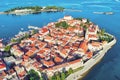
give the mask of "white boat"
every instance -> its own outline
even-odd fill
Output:
[[[21,30],[24,30],[24,28],[21,28]]]

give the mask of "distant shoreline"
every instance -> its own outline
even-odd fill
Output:
[[[6,11],[0,12],[0,14],[4,14],[17,15],[22,15],[31,14],[35,14],[43,12],[61,12],[65,9],[63,7],[53,6],[48,6],[44,7],[38,6],[30,6],[28,7],[18,7],[10,9]]]
[[[115,13],[113,12],[92,12],[95,14],[100,14],[111,15]]]

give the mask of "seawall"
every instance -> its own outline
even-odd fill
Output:
[[[72,74],[67,77],[66,80],[76,80],[80,79],[84,77],[83,74],[85,74],[87,72],[96,64],[102,59],[107,51],[116,43],[116,39],[114,37],[114,39],[103,47],[103,48],[104,49],[99,52],[94,56],[92,56],[94,57],[89,60],[84,64],[84,68],[83,69]]]

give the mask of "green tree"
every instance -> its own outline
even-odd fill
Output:
[[[61,80],[59,75],[57,75],[56,78],[56,80]]]
[[[88,23],[86,24],[90,23],[90,21],[88,18],[86,23]]]
[[[73,73],[73,69],[71,68],[69,68],[68,73],[69,75]]]
[[[54,74],[51,78],[50,80],[56,80],[56,75]]]
[[[85,25],[83,27],[85,31],[87,28],[87,26]]]
[[[17,40],[13,38],[12,40],[11,38],[11,42],[17,42]]]
[[[103,36],[105,32],[105,29],[101,29],[101,35]]]
[[[25,34],[20,40],[21,42],[21,40],[26,39],[30,37],[30,34],[26,33]]]
[[[60,27],[66,29],[70,26],[64,21],[60,22],[55,24],[56,27]]]
[[[12,46],[9,45],[5,46],[4,51],[9,52],[11,47]]]
[[[40,80],[40,78],[38,74],[35,70],[31,69],[28,73],[28,78],[31,80]]]
[[[40,80],[43,80],[43,77],[41,75]]]
[[[61,80],[65,80],[65,73],[63,71],[61,74]]]
[[[83,18],[79,17],[74,19],[79,20],[81,20],[81,22]]]
[[[31,34],[33,35],[39,32],[37,31],[39,30],[32,30],[32,33]]]

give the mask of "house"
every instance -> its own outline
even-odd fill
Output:
[[[48,68],[54,66],[55,64],[52,60],[48,61],[44,60],[42,60],[42,64]]]
[[[73,55],[78,55],[80,57],[84,56],[85,54],[84,50],[80,48],[76,51],[75,51]]]
[[[23,57],[21,56],[25,53],[21,50],[20,49],[17,45],[16,45],[14,45],[10,50],[11,53],[16,57]]]
[[[23,54],[24,56],[24,52],[23,51],[18,49],[19,50],[17,50],[14,52],[13,53],[15,57],[22,57]]]
[[[33,56],[35,53],[31,50],[28,51],[24,54],[27,55],[29,57]]]
[[[18,65],[22,62],[22,59],[20,58],[16,58],[15,64]]]
[[[56,63],[60,63],[63,62],[63,59],[58,56],[55,56],[54,60]]]
[[[29,60],[29,56],[25,55],[22,56],[23,61],[28,61]]]
[[[77,59],[73,61],[67,62],[69,63],[68,70],[69,68],[76,69],[80,67],[83,66],[83,62],[81,58],[79,59]]]
[[[4,60],[6,64],[10,64],[15,63],[16,59],[12,56],[8,57],[5,57]]]
[[[38,51],[39,50],[35,47],[33,47],[25,54],[30,57],[35,55]]]
[[[25,67],[15,66],[14,68],[17,73],[18,76],[20,80],[23,79],[24,79],[27,74],[24,68]]]
[[[92,40],[98,40],[97,30],[98,31],[99,30],[98,27],[99,26],[93,25],[89,27],[88,28],[85,35],[85,39]]]
[[[4,61],[0,60],[0,72],[4,70],[6,70],[6,65],[2,62]]]
[[[64,16],[64,18],[62,19],[67,20],[72,20],[74,18],[71,16]]]
[[[42,29],[38,32],[41,33],[42,33],[43,36],[47,35],[49,32],[49,31],[46,27],[42,27],[44,28],[40,28]]]
[[[93,52],[89,51],[90,52],[86,52],[86,55],[88,59],[92,58],[93,54]]]
[[[87,40],[85,40],[80,44],[79,48],[84,49],[82,50],[86,53],[88,49],[88,44]]]
[[[89,34],[88,36],[88,40],[98,40],[98,36],[95,34]]]
[[[15,69],[11,69],[7,71],[8,77],[7,75],[7,79],[15,80],[13,79],[18,80],[19,80],[15,71],[13,70]]]
[[[42,42],[40,41],[36,43],[38,48],[41,49],[43,49],[46,45],[47,47],[47,43],[46,42]]]
[[[65,49],[64,49],[59,52],[59,53],[61,57],[66,58],[68,55],[68,51]]]
[[[83,23],[86,23],[87,21],[86,17],[85,19],[84,17],[82,20]]]
[[[93,40],[93,42],[88,44],[88,46],[89,50],[93,51],[97,51],[102,49],[102,43],[98,42],[94,42]]]
[[[36,40],[36,38],[32,37],[28,39],[27,42],[34,43]]]
[[[7,75],[5,71],[0,71],[0,80],[7,80]]]
[[[50,36],[45,36],[44,39],[45,41],[50,42],[54,39]]]

